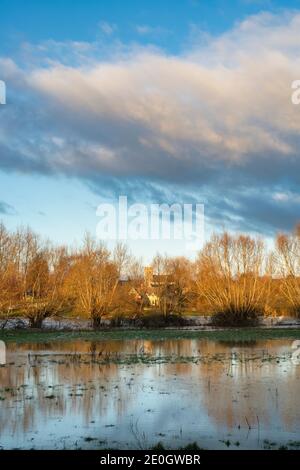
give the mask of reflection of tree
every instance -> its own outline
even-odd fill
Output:
[[[300,369],[288,363],[269,361],[267,352],[275,356],[286,351],[286,341],[266,341],[244,347],[235,344],[225,345],[220,342],[189,340],[172,340],[162,341],[139,340],[131,341],[56,343],[54,355],[50,345],[31,345],[29,354],[27,345],[10,346],[8,352],[12,365],[0,368],[1,395],[6,397],[0,407],[1,432],[5,431],[15,434],[43,428],[49,419],[67,416],[80,416],[84,425],[92,421],[105,425],[108,419],[119,419],[121,424],[129,414],[139,411],[138,398],[142,396],[144,404],[147,398],[143,391],[146,387],[147,393],[158,393],[164,386],[170,394],[178,394],[178,400],[186,400],[199,418],[205,414],[219,427],[246,426],[246,418],[251,426],[257,427],[257,418],[261,427],[280,425],[292,430],[299,422],[300,398],[296,392],[299,386]],[[121,355],[148,355],[179,358],[200,356],[198,363],[163,363],[158,365],[128,364],[99,364],[99,358]],[[265,355],[265,362],[256,359]],[[47,356],[40,356],[41,349]],[[158,410],[165,405],[158,403]],[[182,382],[171,382],[178,379]]]
[[[55,352],[66,356],[52,355],[50,349],[46,360],[37,354],[40,347],[33,345],[28,356],[22,355],[22,350],[26,352],[26,345],[18,346],[16,364],[0,369],[0,380],[3,388],[12,390],[12,394],[6,393],[5,407],[1,411],[1,430],[9,428],[14,423],[14,432],[21,431],[25,432],[39,426],[50,417],[55,417],[76,414],[83,416],[85,423],[100,417],[104,417],[112,404],[116,414],[124,413],[132,395],[126,383],[123,368],[113,364],[101,365],[94,361],[101,355],[108,353],[112,354],[128,348],[122,346],[121,341],[115,344],[101,343],[84,343],[78,342],[73,344],[65,343],[57,343]],[[79,351],[78,355],[74,354]]]
[[[258,349],[231,347],[231,354],[226,360],[222,359],[211,362],[207,361],[201,362],[193,368],[193,373],[199,376],[201,390],[200,394],[202,402],[207,412],[219,426],[237,427],[238,425],[247,426],[247,420],[251,427],[268,426],[284,425],[288,429],[294,428],[299,421],[299,414],[300,396],[294,393],[299,387],[299,371],[287,363],[278,364],[275,359],[270,361],[267,353],[276,356],[282,352],[286,352],[286,341],[265,341]],[[224,350],[224,346],[217,342],[213,346],[213,354],[221,355]],[[212,346],[210,342],[203,342],[202,351],[204,355],[212,351]],[[265,357],[265,362],[261,362],[260,356]]]

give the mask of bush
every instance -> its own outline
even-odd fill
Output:
[[[233,307],[234,308],[229,308],[221,312],[215,313],[212,317],[212,324],[215,326],[229,326],[233,327],[244,326],[255,326],[258,324],[260,313],[255,307],[245,309],[241,308],[237,309]]]
[[[181,316],[176,314],[171,314],[166,316],[161,313],[154,313],[140,317],[131,320],[133,326],[137,327],[152,328],[156,328],[172,326],[186,326],[189,324],[188,320]]]

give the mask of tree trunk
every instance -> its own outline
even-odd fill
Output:
[[[34,317],[29,319],[29,324],[30,328],[34,328],[41,329],[42,327],[43,322],[43,318],[41,317]]]
[[[101,321],[102,317],[98,315],[94,315],[92,318],[92,323],[93,329],[100,329],[101,327]]]

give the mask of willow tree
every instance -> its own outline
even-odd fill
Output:
[[[0,222],[0,317],[6,321],[1,325],[4,327],[11,314],[18,308],[20,297],[20,289],[21,279],[15,259],[15,253],[13,237],[7,230],[4,225]]]
[[[64,288],[66,279],[70,268],[70,261],[65,248],[44,248],[39,251],[29,264],[26,275],[26,290],[22,304],[22,308],[26,317],[27,317],[32,328],[41,328],[44,320],[51,317],[56,317],[65,312],[69,309],[69,298]]]
[[[296,316],[300,316],[300,225],[298,225],[292,234],[288,235],[284,234],[278,234],[276,242],[276,255],[277,265],[280,277],[280,290],[287,302],[289,308]]]
[[[197,261],[197,278],[196,282],[198,295],[202,297],[215,317],[216,322],[235,325],[253,324],[257,321],[259,314],[263,314],[270,294],[272,279],[271,274],[267,268],[268,264],[264,244],[261,240],[242,235],[235,236],[225,233],[221,235],[213,235],[200,254]]]
[[[115,301],[116,293],[123,267],[126,264],[127,256],[126,248],[118,245],[112,254],[103,244],[98,243],[89,236],[86,236],[83,247],[75,256],[73,262],[71,278],[71,283],[78,311],[88,317],[91,321],[94,328],[99,328],[103,318],[113,313],[116,308]]]

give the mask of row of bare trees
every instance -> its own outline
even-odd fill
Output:
[[[45,242],[37,235],[29,229],[20,229],[13,233],[9,233],[2,223],[0,226],[0,315],[7,318],[13,315],[21,314],[27,317],[32,327],[41,327],[44,319],[75,310],[90,318],[95,326],[99,326],[103,316],[113,311],[113,303],[120,278],[123,270],[130,259],[125,246],[118,245],[112,254],[101,244],[95,242],[89,235],[85,238],[83,246],[80,250],[69,250],[65,247],[54,247],[49,242]]]
[[[157,300],[155,309],[166,317],[188,311],[213,314],[216,322],[238,325],[254,323],[261,314],[279,313],[286,312],[300,316],[300,226],[291,234],[279,234],[273,247],[267,247],[261,239],[243,235],[233,235],[226,233],[212,236],[194,261],[181,257],[155,256],[152,265],[154,276],[151,286],[145,283],[142,263],[134,258],[125,246],[119,243],[112,252],[88,235],[79,249],[53,246],[50,242],[43,240],[29,229],[19,229],[11,233],[0,223],[0,314],[3,319],[21,315],[28,317],[31,327],[41,327],[44,319],[72,312],[90,319],[95,328],[99,328],[104,317],[114,317],[125,315],[141,316],[150,310],[148,298],[149,294],[154,295]]]
[[[0,312],[2,316],[8,318],[12,315],[20,312],[26,314],[32,326],[40,327],[44,319],[57,314],[62,311],[66,302],[64,286],[69,261],[66,249],[53,247],[47,242],[42,242],[39,236],[29,229],[20,229],[13,233],[9,233],[2,223],[0,226]]]

